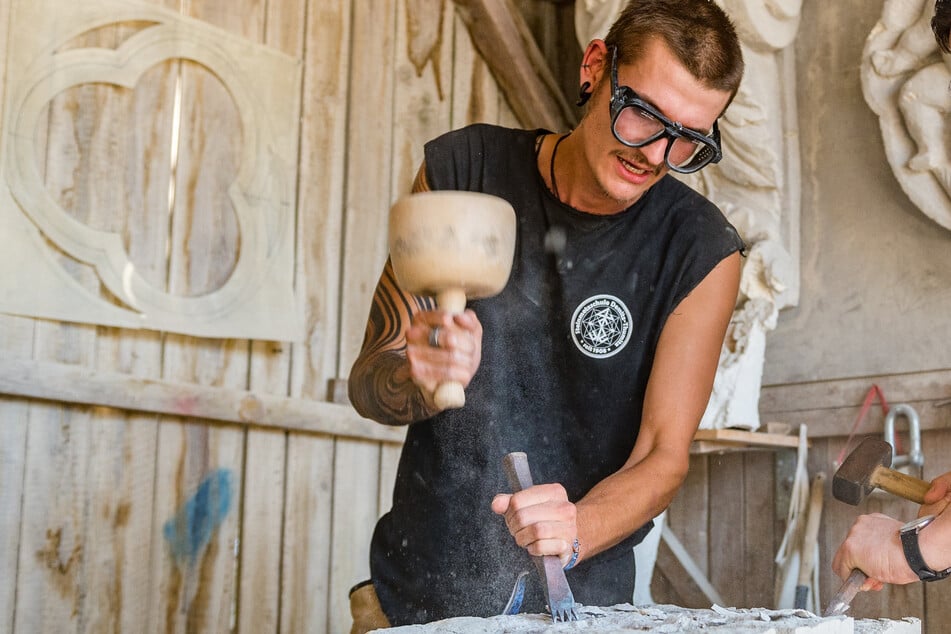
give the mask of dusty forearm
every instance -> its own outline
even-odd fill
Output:
[[[436,413],[435,407],[427,403],[419,389],[410,377],[408,361],[401,351],[390,350],[377,352],[358,359],[353,367],[348,384],[350,401],[360,415],[387,425],[403,425],[429,418]]]
[[[667,459],[655,453],[635,465],[625,468],[602,481],[577,503],[579,540],[582,545],[582,555],[586,558],[617,544],[666,509],[681,486],[686,475],[686,466],[680,467],[681,461]]]

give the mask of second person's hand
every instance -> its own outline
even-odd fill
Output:
[[[902,522],[880,513],[859,516],[850,529],[846,539],[841,545],[833,557],[832,568],[841,579],[846,579],[854,568],[862,570],[868,577],[861,590],[881,590],[884,584],[902,584],[917,581],[917,577],[908,565],[900,541],[899,532]]]
[[[925,493],[924,502],[920,508],[918,514],[919,517],[927,515],[940,515],[951,502],[951,471],[941,475],[932,480],[930,489]]]

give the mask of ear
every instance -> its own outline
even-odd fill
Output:
[[[604,41],[600,39],[595,39],[588,44],[582,58],[582,64],[580,70],[580,83],[589,82],[593,89],[597,88],[601,79],[606,76],[609,71],[610,65],[610,59],[608,55],[608,48]]]

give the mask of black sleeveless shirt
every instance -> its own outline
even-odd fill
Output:
[[[518,227],[515,258],[508,284],[498,296],[468,303],[484,326],[482,362],[466,392],[466,406],[411,425],[403,447],[390,511],[378,521],[371,545],[371,575],[384,610],[393,625],[420,623],[462,615],[493,616],[503,610],[519,570],[533,570],[522,612],[546,612],[544,596],[527,553],[516,545],[503,520],[489,509],[494,494],[509,491],[500,460],[509,451],[527,452],[535,483],[560,482],[574,502],[627,461],[638,435],[644,396],[657,342],[669,313],[721,260],[744,246],[735,230],[714,205],[678,180],[666,175],[627,210],[613,216],[598,216],[580,212],[559,202],[547,188],[536,167],[535,143],[544,130],[526,131],[479,124],[445,134],[425,145],[427,177],[430,188],[484,192],[507,199],[516,211]],[[634,547],[652,526],[650,522],[621,543],[580,563],[566,573],[576,601],[590,606],[631,602],[634,584]]]

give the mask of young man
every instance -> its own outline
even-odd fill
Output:
[[[939,580],[951,575],[951,513],[946,511],[951,499],[951,471],[933,480],[917,519],[906,524],[882,514],[860,515],[832,559],[834,572],[844,579],[856,568],[863,571],[868,577],[861,590],[881,590],[884,584],[905,584],[921,580]],[[936,41],[944,52],[951,53],[951,0],[936,0],[935,11],[931,24]]]
[[[720,158],[718,120],[738,89],[744,65],[732,23],[715,3],[704,0],[632,0],[603,39],[588,44],[580,71],[581,102],[590,101],[578,128],[565,134],[474,125],[428,142],[414,189],[472,190],[500,196],[512,204],[518,217],[516,257],[508,284],[498,296],[473,302],[456,317],[434,309],[433,301],[401,292],[388,262],[376,290],[363,347],[350,375],[350,398],[359,413],[385,424],[409,424],[390,512],[378,522],[371,546],[371,582],[354,591],[355,631],[361,630],[358,602],[379,603],[389,624],[419,623],[460,615],[490,616],[503,610],[519,571],[532,569],[529,554],[560,556],[577,602],[607,606],[633,599],[634,547],[651,527],[651,519],[667,507],[687,473],[690,443],[708,400],[723,339],[737,296],[742,240],[714,205],[669,175],[669,171],[693,172]],[[509,496],[501,458],[511,451],[526,451],[537,483],[544,483]],[[439,411],[432,398],[436,385],[450,379],[467,386],[465,408]],[[533,578],[521,611],[545,612],[544,593]]]

